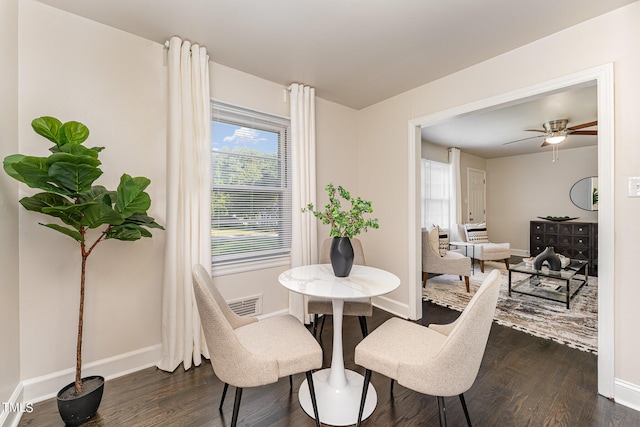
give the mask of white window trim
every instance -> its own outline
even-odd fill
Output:
[[[231,261],[220,263],[214,263],[212,256],[211,264],[211,273],[213,277],[229,275],[290,265],[291,264],[290,253],[290,248],[289,253],[270,257],[263,257],[259,259]],[[258,114],[270,116],[276,119],[280,119],[290,121],[289,117],[271,113],[247,107],[214,98],[210,98],[210,108],[215,104],[221,104],[233,108],[237,108],[243,110],[249,110]],[[290,151],[291,153],[290,141],[287,142],[287,152],[286,156],[290,161]],[[289,139],[291,130],[289,124],[288,137]],[[290,166],[287,166],[287,173],[290,173]],[[288,182],[291,183],[291,177],[287,177]]]

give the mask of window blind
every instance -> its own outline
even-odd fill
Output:
[[[212,125],[211,140],[212,166],[211,200],[212,206],[212,234],[211,238],[212,258],[214,264],[249,261],[288,255],[291,247],[291,200],[290,177],[288,164],[290,123],[289,119],[219,102],[212,101],[211,109]]]
[[[443,228],[450,228],[449,212],[451,203],[450,198],[450,164],[424,159],[422,159],[422,227],[425,228],[433,225],[437,225]]]

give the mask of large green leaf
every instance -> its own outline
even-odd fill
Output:
[[[45,224],[39,223],[42,225],[57,231],[61,233],[71,237],[77,241],[80,242],[84,241],[83,237],[82,236],[78,231],[71,229],[66,228],[56,224]]]
[[[144,190],[150,183],[149,179],[142,177],[133,178],[127,174],[123,174],[119,185],[117,189],[117,195],[116,199],[115,210],[121,213],[124,218],[128,217],[136,213],[143,213],[147,211],[151,203],[150,196]]]
[[[103,203],[107,205],[112,206],[116,199],[116,192],[107,190],[104,186],[98,185],[96,186],[92,186],[90,190],[80,195],[79,196],[79,200],[83,203],[93,201]]]
[[[95,204],[97,204],[93,202],[88,203],[74,203],[67,206],[56,206],[42,207],[41,213],[59,218],[66,224],[70,225],[76,229],[80,229],[82,225],[82,220],[85,214],[85,211]]]
[[[43,208],[72,206],[74,204],[66,198],[57,194],[46,192],[48,193],[38,193],[30,197],[25,197],[20,200],[20,203],[28,210],[43,213]]]
[[[83,211],[83,217],[80,222],[81,224],[90,228],[96,228],[102,225],[108,224],[113,225],[118,225],[123,223],[124,219],[122,215],[114,210],[113,211],[112,206],[101,203],[96,203],[88,206]]]
[[[78,155],[84,155],[98,159],[99,153],[104,147],[97,147],[89,148],[82,145],[74,144],[67,144],[62,146],[59,151],[71,154]]]
[[[61,146],[68,144],[81,144],[88,138],[89,134],[89,129],[83,124],[79,122],[75,121],[70,121],[63,124],[59,130],[59,141]]]
[[[165,228],[155,222],[154,218],[150,217],[144,213],[137,213],[139,214],[134,214],[126,218],[125,223],[131,223],[136,224],[150,228],[155,228],[164,230]]]
[[[102,175],[102,169],[84,164],[75,164],[67,162],[58,162],[51,165],[48,172],[51,179],[72,194],[76,195],[90,190],[94,181]]]
[[[21,154],[14,154],[6,157],[3,162],[3,167],[6,173],[11,177],[21,182],[25,182],[22,176],[14,169],[13,165],[16,163],[27,157]]]
[[[95,167],[99,166],[101,163],[97,158],[92,156],[80,154],[72,154],[64,152],[57,152],[50,155],[46,160],[48,166],[50,167],[54,164],[60,162],[64,162],[74,164],[84,164],[88,166]],[[88,150],[89,152],[92,150]]]
[[[152,237],[151,233],[147,230],[135,224],[123,224],[121,225],[113,226],[109,231],[105,237],[107,239],[114,239],[126,241],[133,241],[138,240],[143,237]]]
[[[44,137],[53,142],[57,145],[61,145],[59,142],[59,131],[62,125],[61,121],[55,118],[47,116],[43,116],[35,119],[31,122],[32,127],[36,133]]]
[[[14,170],[14,171],[22,177],[22,182],[33,188],[38,188],[46,191],[50,191],[62,194],[69,194],[63,189],[59,188],[52,183],[48,173],[49,172],[49,168],[46,163],[46,158],[26,156],[18,162],[10,164]]]

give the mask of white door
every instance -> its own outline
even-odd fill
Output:
[[[486,178],[486,171],[468,168],[467,172],[468,206],[468,222],[478,223],[486,221]]]

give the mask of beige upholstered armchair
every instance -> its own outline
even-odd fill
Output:
[[[343,308],[343,315],[348,316],[358,316],[363,338],[368,334],[367,328],[366,317],[372,316],[373,312],[371,298],[355,299],[345,301]],[[307,297],[307,307],[308,313],[314,315],[313,326],[313,335],[317,336],[317,330],[318,316],[324,314],[319,334],[321,335],[322,331],[327,315],[332,315],[333,311],[331,300],[317,297]],[[360,240],[356,238],[350,238],[354,253],[354,265],[366,265],[363,248]],[[330,264],[330,249],[332,238],[327,238],[323,243],[320,253],[319,260],[320,264]]]
[[[207,271],[200,264],[193,267],[193,285],[195,297],[214,373],[225,385],[220,405],[221,410],[229,383],[236,387],[235,399],[231,425],[235,427],[237,423],[240,403],[243,388],[259,386],[277,382],[279,378],[289,376],[291,385],[291,375],[305,371],[309,388],[317,426],[320,426],[311,371],[322,367],[322,349],[302,323],[291,315],[278,316],[259,321],[254,318],[241,317],[232,311],[217,289]]]
[[[494,243],[489,241],[486,223],[478,224],[466,224],[458,225],[457,229],[460,241],[473,244],[471,256],[479,261],[481,272],[484,272],[484,261],[504,261],[508,271],[509,266],[509,261],[511,254],[510,243]]]
[[[438,237],[438,227],[434,227],[422,231],[422,259],[423,287],[425,287],[429,272],[435,274],[449,274],[453,275],[464,276],[465,284],[467,292],[470,292],[469,277],[471,273],[471,259],[459,252],[446,250],[443,256],[440,255]]]
[[[450,324],[425,327],[416,323],[398,318],[391,318],[377,328],[355,347],[355,363],[365,368],[365,377],[357,426],[360,425],[372,370],[378,372],[412,390],[437,397],[441,426],[446,426],[444,397],[459,396],[468,425],[472,426],[463,393],[467,391],[474,383],[482,361],[494,315],[501,283],[501,277],[498,270],[494,270],[487,277],[457,320]]]

